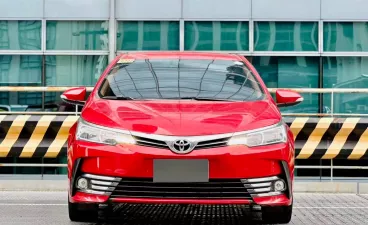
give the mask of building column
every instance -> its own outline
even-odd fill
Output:
[[[115,58],[116,44],[116,31],[115,12],[115,5],[116,1],[114,0],[110,0],[110,4],[109,23],[109,62],[110,62]]]

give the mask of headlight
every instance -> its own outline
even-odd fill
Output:
[[[286,129],[284,124],[283,123],[279,123],[279,124],[272,126],[264,128],[251,131],[236,133],[235,133],[233,137],[229,140],[228,145],[245,145],[250,147],[266,145],[280,143],[285,143],[287,139]]]
[[[128,131],[123,131],[116,129],[109,128],[96,125],[84,121],[84,120],[80,119],[77,129],[76,139],[85,141],[105,144],[109,145],[124,144],[135,144],[135,140]]]

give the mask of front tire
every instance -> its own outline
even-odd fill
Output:
[[[68,206],[69,218],[71,221],[78,222],[96,222],[97,220],[98,211],[97,210],[96,205],[92,204],[87,204],[71,203],[69,200],[68,202]]]
[[[267,207],[262,207],[262,220],[267,223],[276,224],[286,224],[290,222],[292,217],[292,212],[293,204],[289,205],[291,206],[287,206]]]

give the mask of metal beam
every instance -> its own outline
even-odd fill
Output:
[[[109,25],[109,29],[108,33],[109,39],[109,62],[113,61],[115,57],[116,47],[116,35],[117,31],[116,30],[115,11],[115,5],[116,1],[114,0],[110,0],[110,6]]]

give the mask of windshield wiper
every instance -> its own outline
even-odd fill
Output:
[[[168,99],[181,100],[188,100],[205,101],[223,101],[240,102],[236,100],[226,99],[211,98],[201,97],[176,97],[174,98],[163,98],[153,99],[156,100]],[[105,96],[101,98],[103,99],[114,100],[137,100],[133,98],[132,97],[120,96]]]
[[[176,99],[179,99],[177,100],[186,99],[200,101],[232,101],[232,102],[237,100],[225,99],[212,98],[204,97],[181,97]]]
[[[103,97],[102,98],[102,99],[115,100],[134,100],[134,98],[122,96],[105,96]]]

